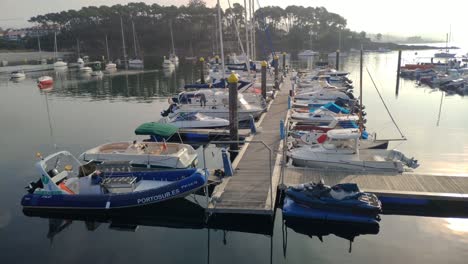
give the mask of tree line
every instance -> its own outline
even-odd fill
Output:
[[[190,0],[189,5],[175,6],[162,6],[157,4],[131,3],[125,5],[101,6],[97,7],[93,6],[85,7],[79,10],[70,10],[31,17],[29,21],[44,26],[56,26],[61,29],[57,36],[59,49],[72,51],[76,50],[78,40],[82,53],[98,56],[105,54],[105,36],[107,36],[112,60],[122,56],[121,18],[124,26],[125,43],[127,48],[127,52],[131,57],[134,49],[132,23],[135,25],[137,49],[146,56],[160,56],[169,54],[171,47],[170,29],[172,26],[176,53],[180,56],[204,56],[218,54],[217,15],[217,7],[207,7],[203,0]],[[329,52],[339,49],[359,48],[362,42],[370,42],[365,32],[354,32],[346,27],[346,19],[339,15],[328,11],[323,7],[313,7],[289,6],[284,9],[276,6],[270,6],[257,9],[254,15],[257,49],[260,59],[264,58],[273,51],[286,50],[294,53],[304,49],[310,49]],[[222,11],[223,36],[225,41],[226,53],[233,52],[240,53],[235,29],[237,25],[243,40],[245,27],[244,7],[236,3],[232,7]],[[41,45],[43,49],[53,50],[53,35],[41,37]],[[29,48],[35,48],[38,40],[30,39],[25,46]]]

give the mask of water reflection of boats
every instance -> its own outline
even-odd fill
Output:
[[[186,199],[175,199],[158,204],[148,205],[143,207],[108,211],[92,211],[78,210],[71,212],[58,209],[53,210],[23,209],[23,213],[27,216],[32,217],[49,218],[49,230],[47,236],[50,239],[63,231],[75,221],[84,221],[88,231],[95,231],[101,224],[108,223],[110,229],[121,231],[136,231],[139,225],[148,226],[156,226],[174,228],[202,229],[205,225],[205,211],[201,206]]]
[[[305,220],[294,218],[286,218],[284,222],[283,229],[283,245],[284,253],[286,253],[287,243],[287,228],[289,228],[296,232],[296,233],[303,234],[312,238],[315,236],[323,243],[323,237],[332,234],[336,236],[350,241],[349,253],[350,251],[351,253],[353,240],[360,235],[366,235],[371,234],[375,235],[379,233],[380,226],[376,224],[371,225],[367,224],[345,223],[327,223],[320,221],[315,221]]]

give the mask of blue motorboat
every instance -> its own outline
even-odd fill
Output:
[[[380,219],[378,214],[381,212],[381,201],[373,194],[361,192],[356,184],[352,183],[337,184],[331,187],[323,184],[323,182],[317,183],[309,183],[291,187],[286,190],[286,196],[283,208],[283,214],[286,216],[327,220],[341,222],[377,223]]]
[[[36,165],[41,175],[37,182],[33,182],[27,187],[28,193],[23,196],[21,203],[24,208],[73,209],[114,209],[135,207],[157,203],[189,195],[206,185],[207,175],[202,171],[194,168],[175,170],[143,170],[135,171],[130,167],[121,166],[115,167],[106,167],[104,163],[100,168],[93,162],[83,164],[67,151],[61,151],[40,160]]]

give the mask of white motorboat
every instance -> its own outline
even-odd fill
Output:
[[[163,64],[162,62],[162,67],[165,69],[170,69],[175,68],[175,66],[173,62],[169,59],[167,59],[164,55]]]
[[[327,138],[327,134],[326,130],[299,131],[290,131],[291,138],[290,142],[291,142],[293,146],[300,146],[320,144],[324,143]],[[361,138],[359,141],[359,149],[387,149],[389,140],[376,140],[376,133],[370,134],[366,133],[366,139]],[[359,133],[359,129],[351,128],[347,129],[334,129],[335,133],[338,131],[342,131],[344,133]]]
[[[130,59],[129,62],[129,68],[136,69],[140,69],[144,68],[144,65],[143,60],[139,59]]]
[[[53,65],[54,68],[67,68],[67,63],[66,63],[59,58]]]
[[[206,106],[215,106],[219,104],[226,104],[225,100],[228,100],[228,90],[224,88],[211,88],[209,89],[201,89],[193,91],[187,91],[179,93],[176,101],[180,104],[190,104],[196,106],[201,106],[204,101]],[[266,109],[266,102],[261,95],[257,94],[253,92],[249,92],[248,90],[240,89],[239,91],[242,97],[248,104],[262,108],[262,109]]]
[[[214,117],[209,116],[199,113],[193,112],[191,113],[178,113],[170,117],[164,117],[159,120],[160,123],[167,123],[175,126],[181,128],[220,128],[229,126],[229,121],[225,119]]]
[[[80,72],[85,73],[89,73],[93,72],[93,69],[92,68],[88,66],[83,66],[85,67],[81,67],[80,70],[79,68]]]
[[[19,80],[20,79],[24,79],[26,76],[23,70],[18,70],[20,71],[14,71],[10,73],[10,78],[13,79]]]
[[[395,150],[375,149],[362,149],[358,148],[360,135],[359,131],[355,132],[344,130],[331,130],[327,132],[328,140],[322,144],[303,146],[292,150],[287,154],[292,160],[292,164],[296,166],[307,167],[323,168],[340,169],[356,171],[365,171],[385,173],[402,173],[405,167],[416,168],[419,166],[416,160],[408,158],[400,152]]]
[[[220,118],[229,120],[229,94],[225,92],[221,92],[211,101],[200,99],[204,97],[195,97],[192,103],[185,104],[180,102],[175,108],[171,109],[173,111],[169,115],[171,118],[175,115],[179,113],[188,113],[197,112],[208,116]],[[264,108],[254,105],[253,105],[246,101],[243,95],[239,93],[238,98],[238,122],[250,120],[250,116],[257,118],[264,112]]]
[[[303,51],[299,53],[298,52],[298,57],[312,57],[320,55],[318,54],[320,53],[315,51],[309,50],[305,50]]]
[[[348,121],[357,121],[359,120],[359,116],[350,114],[337,114],[332,112],[325,109],[318,109],[313,112],[300,112],[294,111],[291,117],[294,120],[300,120],[309,123],[329,123],[335,121],[339,122]]]
[[[333,89],[321,88],[321,89],[308,92],[304,92],[296,94],[294,98],[297,100],[329,100],[334,101],[338,99],[339,98],[347,100],[354,99],[354,95],[353,97],[351,93],[347,92],[346,94],[345,92]]]
[[[179,169],[192,167],[196,167],[197,163],[197,153],[190,145],[174,143],[158,142],[134,142],[116,142],[104,144],[86,151],[79,157],[85,161],[94,161],[98,162],[109,161],[130,161],[133,166],[143,166],[155,168],[175,168]]]
[[[108,72],[117,70],[117,65],[114,63],[110,62],[108,63],[107,63],[105,67],[105,71],[107,71]]]

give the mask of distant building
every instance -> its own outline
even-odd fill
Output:
[[[48,27],[40,26],[34,26],[34,27],[18,29],[7,29],[4,33],[0,33],[0,37],[2,37],[7,40],[12,41],[18,41],[27,37],[34,38],[43,36],[51,34],[58,30],[58,28],[54,26],[46,26]]]
[[[7,30],[3,37],[7,40],[12,41],[18,41],[25,37],[26,37],[26,31],[21,29],[9,29],[11,30]]]

